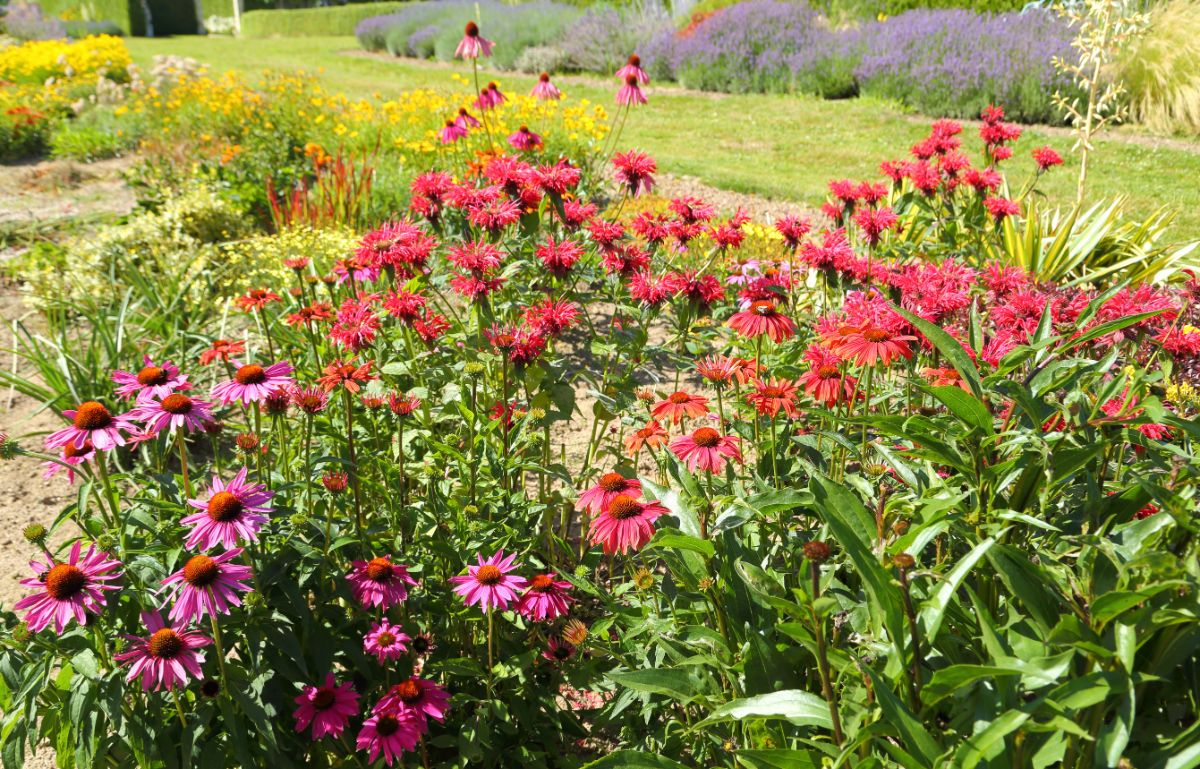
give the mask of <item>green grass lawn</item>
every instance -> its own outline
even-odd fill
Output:
[[[648,90],[650,104],[633,112],[620,144],[653,153],[663,171],[694,176],[716,187],[819,206],[830,178],[877,178],[880,160],[905,156],[909,147],[926,133],[928,121],[885,103],[864,99],[829,101],[800,96],[696,94],[671,87],[657,89]],[[252,74],[265,69],[304,70],[318,74],[328,88],[351,95],[392,94],[417,87],[451,90],[458,88],[450,76],[470,70],[440,64],[350,56],[359,47],[351,37],[242,40],[223,38],[184,37],[161,39],[132,38],[127,42],[136,61],[146,66],[156,53],[194,57],[216,70],[232,69]],[[1127,194],[1132,214],[1146,215],[1167,204],[1179,213],[1174,234],[1181,239],[1200,237],[1200,146],[1195,150],[1138,144],[1119,136],[1098,142],[1089,189],[1092,200]],[[1075,165],[1069,153],[1073,140],[1060,133],[1028,128],[1018,145],[1019,160],[1009,164],[1010,181],[1020,185],[1032,168],[1029,151],[1048,143],[1069,159],[1067,165],[1054,171],[1040,186],[1054,201],[1069,203],[1074,197]],[[569,96],[611,104],[616,86],[601,87],[595,77],[563,77],[555,79]],[[533,78],[513,73],[491,73],[507,90],[524,91],[532,87]],[[970,150],[977,151],[979,142],[971,141]]]

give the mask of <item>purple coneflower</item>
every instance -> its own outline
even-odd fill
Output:
[[[121,397],[148,397],[163,398],[180,389],[187,389],[187,375],[181,375],[178,368],[170,361],[166,361],[160,365],[154,363],[149,356],[144,356],[143,367],[136,373],[119,370],[113,372],[112,379],[118,386],[114,392]]]
[[[550,81],[550,75],[546,72],[541,72],[537,83],[532,90],[531,95],[539,100],[548,101],[554,101],[562,98],[562,92]]]
[[[199,679],[203,677],[201,666],[205,656],[195,650],[212,643],[211,639],[197,632],[189,631],[182,625],[166,626],[158,612],[142,612],[141,617],[150,635],[146,637],[125,635],[130,644],[130,649],[115,655],[117,661],[132,662],[126,681],[131,681],[141,676],[143,691],[165,689],[172,690],[177,686],[186,686],[189,679]]]
[[[517,131],[509,135],[508,139],[509,145],[518,150],[525,151],[535,150],[543,146],[543,140],[540,135],[532,131],[526,125],[521,125]]]
[[[408,587],[418,584],[408,573],[406,566],[393,563],[390,556],[381,556],[368,561],[353,561],[351,571],[347,577],[357,600],[368,608],[377,606],[386,611],[393,606],[403,603],[408,597]]]
[[[518,591],[526,587],[527,581],[523,578],[509,573],[516,568],[515,555],[506,555],[501,550],[487,560],[477,553],[477,565],[469,566],[467,575],[452,577],[449,581],[456,586],[452,590],[463,597],[465,604],[469,606],[478,603],[482,610],[487,611],[493,607],[503,610],[518,599]]]
[[[628,59],[626,64],[615,73],[617,78],[625,79],[631,76],[636,78],[637,83],[644,84],[649,83],[650,78],[641,66],[641,62],[640,57],[636,54],[631,54]]]
[[[252,542],[257,541],[257,533],[268,518],[265,514],[270,512],[271,508],[265,504],[274,496],[263,484],[246,483],[248,470],[244,466],[227,485],[217,476],[213,477],[207,498],[187,500],[189,505],[201,511],[183,518],[181,523],[193,527],[186,542],[188,549],[209,550],[221,545],[225,548],[234,548],[240,539]]]
[[[478,25],[474,22],[467,22],[464,31],[464,36],[457,46],[454,54],[456,58],[476,59],[480,56],[488,57],[492,55],[493,42],[488,40],[480,35]]]
[[[415,712],[406,710],[391,712],[379,713],[365,720],[356,740],[357,750],[368,751],[368,762],[373,764],[382,753],[384,762],[388,767],[398,760],[402,761],[403,752],[415,750],[424,731],[424,724]]]
[[[45,439],[46,448],[60,448],[69,444],[80,450],[89,442],[96,450],[103,451],[124,445],[126,441],[120,431],[134,433],[135,427],[129,420],[127,415],[114,415],[101,403],[94,401],[88,401],[80,404],[76,410],[63,410],[62,415],[71,421],[71,425],[53,433]]]
[[[451,119],[447,119],[443,127],[439,132],[439,139],[442,144],[452,144],[460,139],[467,137],[469,133],[468,129],[462,126],[456,121]]]
[[[637,76],[631,74],[624,77],[624,83],[618,92],[616,98],[617,104],[623,106],[631,106],[635,104],[647,104],[647,99],[645,95],[641,90]]]
[[[237,402],[247,405],[264,402],[277,391],[287,391],[294,387],[294,382],[289,375],[293,369],[288,361],[280,361],[265,367],[255,364],[244,364],[234,361],[237,368],[233,379],[224,381],[214,386],[209,394],[223,405],[228,405]]]
[[[411,640],[409,636],[403,632],[399,625],[392,625],[386,620],[372,624],[371,629],[364,638],[364,650],[368,653],[374,655],[381,665],[390,660],[398,659],[408,650],[407,641]]]
[[[352,717],[357,714],[359,697],[350,682],[338,685],[332,673],[326,675],[325,684],[318,686],[307,686],[294,700],[299,707],[294,712],[295,723],[294,728],[297,733],[302,732],[311,726],[311,737],[314,741],[328,735],[338,739]]]
[[[213,421],[212,404],[201,400],[192,398],[182,393],[172,393],[158,401],[148,396],[141,397],[136,405],[126,416],[131,419],[142,422],[147,433],[157,434],[164,431],[171,433],[180,428],[193,432],[203,430],[207,424]]]
[[[411,677],[391,687],[374,708],[373,712],[378,713],[394,711],[412,711],[419,715],[422,722],[429,718],[442,722],[449,707],[450,694],[432,681],[415,676]]]
[[[168,617],[173,621],[185,623],[202,619],[206,613],[212,616],[228,613],[231,607],[241,605],[238,592],[248,592],[251,588],[242,581],[252,576],[250,567],[230,562],[243,552],[241,548],[234,548],[214,557],[195,555],[186,562],[183,568],[163,580],[163,586],[174,585],[169,599],[175,601]]]
[[[61,634],[71,618],[83,625],[87,612],[98,613],[104,608],[106,601],[104,591],[118,590],[119,586],[112,583],[120,578],[120,573],[114,573],[122,564],[90,544],[88,551],[81,555],[82,543],[78,541],[73,545],[66,562],[56,562],[48,554],[43,562],[31,561],[30,566],[37,576],[23,580],[19,584],[39,591],[19,600],[14,606],[15,611],[28,610],[24,619],[31,632],[38,632],[53,623],[56,634]]]
[[[529,580],[527,589],[520,597],[516,610],[527,619],[537,621],[552,620],[567,613],[570,603],[574,600],[569,594],[571,583],[554,578],[558,575],[552,573],[538,574]]]

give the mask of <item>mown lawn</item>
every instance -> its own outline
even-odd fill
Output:
[[[928,120],[874,100],[827,101],[798,96],[696,94],[671,87],[657,89],[650,87],[649,104],[632,115],[621,143],[653,153],[664,171],[697,177],[713,186],[819,206],[829,179],[877,177],[880,160],[900,156],[926,132]],[[354,38],[344,37],[238,41],[227,38],[182,37],[163,39],[129,39],[128,44],[136,60],[146,66],[156,53],[194,57],[217,70],[234,69],[250,74],[266,69],[301,69],[318,74],[330,89],[351,95],[392,94],[416,87],[457,90],[452,74],[465,68],[398,59],[390,60],[349,55],[359,49]],[[1122,136],[1098,142],[1089,195],[1094,199],[1127,194],[1132,212],[1145,215],[1166,204],[1179,212],[1175,234],[1179,239],[1200,237],[1200,142],[1194,151],[1135,143]],[[1029,129],[1019,144],[1020,160],[1009,167],[1010,180],[1020,184],[1033,167],[1027,155],[1034,147],[1049,143],[1067,157],[1073,140],[1059,132]],[[602,87],[596,77],[563,77],[556,79],[569,96],[611,103],[616,87]],[[1066,167],[1055,170],[1041,187],[1054,201],[1073,201],[1075,176],[1071,157]],[[534,79],[513,73],[489,74],[510,91],[529,90]]]

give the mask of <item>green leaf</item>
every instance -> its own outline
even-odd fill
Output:
[[[770,750],[741,750],[736,753],[736,759],[750,769],[819,769],[823,766],[821,753],[813,750],[799,750],[774,749]]]
[[[657,532],[649,544],[650,548],[661,548],[681,550],[687,550],[698,553],[707,558],[712,558],[716,552],[713,542],[686,535],[678,531],[670,529],[662,529]]]
[[[688,769],[685,765],[655,753],[647,753],[630,750],[620,750],[609,754],[595,761],[585,765],[582,769]]]
[[[931,679],[921,690],[921,695],[926,704],[933,704],[956,693],[959,689],[967,686],[982,678],[992,679],[997,677],[1022,675],[1023,671],[1017,669],[990,665],[959,664],[946,667],[935,672]]]
[[[642,485],[647,490],[660,502],[664,505],[679,522],[679,528],[683,533],[696,538],[700,538],[701,534],[698,516],[682,499],[679,494],[672,489],[660,486],[648,480],[643,480]]]
[[[931,644],[936,640],[944,615],[960,585],[970,571],[994,543],[995,539],[989,538],[979,543],[959,561],[938,587],[934,594],[925,601],[920,614],[926,642]]]
[[[695,726],[699,727],[718,722],[759,718],[772,719],[782,719],[796,725],[811,726],[832,729],[832,722],[827,703],[820,697],[802,690],[784,690],[776,692],[733,700],[718,708]]]
[[[648,669],[614,673],[609,673],[608,677],[619,685],[639,692],[664,695],[682,702],[691,702],[703,693],[703,688],[694,669],[684,669],[667,668],[663,669]]]
[[[994,434],[994,421],[992,415],[980,399],[956,386],[923,387],[945,405],[949,411],[957,417],[969,427],[980,430],[987,434]]]
[[[929,767],[934,765],[942,751],[938,744],[921,723],[893,692],[888,681],[883,678],[869,666],[859,661],[859,668],[870,677],[877,700],[887,723],[900,737],[905,748],[922,761],[922,766]],[[961,764],[965,766],[974,766],[974,764]]]
[[[983,389],[977,368],[959,341],[941,328],[899,306],[893,306],[894,311],[906,319],[937,348],[940,353],[954,366],[975,397],[981,399],[983,395]]]

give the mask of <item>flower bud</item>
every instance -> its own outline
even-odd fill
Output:
[[[832,551],[830,547],[827,543],[820,541],[811,541],[804,544],[802,550],[805,558],[817,564],[823,563],[829,559]]]

